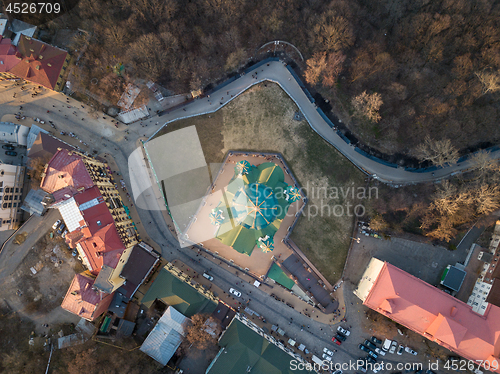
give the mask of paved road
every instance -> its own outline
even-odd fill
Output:
[[[254,85],[267,80],[277,83],[291,98],[301,110],[313,130],[331,144],[359,168],[383,182],[395,184],[404,184],[433,181],[449,177],[469,168],[474,167],[469,160],[431,172],[418,173],[406,171],[402,168],[394,168],[381,164],[355,152],[354,147],[344,142],[329,126],[316,110],[316,105],[312,104],[286,67],[280,62],[273,61],[253,70],[215,92],[211,93],[210,97],[195,100],[184,107],[171,112],[160,117],[160,123],[167,123],[184,118],[214,112]],[[490,154],[495,158],[500,158],[500,150]],[[253,78],[254,72],[258,72],[257,79]]]

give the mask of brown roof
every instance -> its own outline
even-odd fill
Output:
[[[52,193],[66,187],[70,187],[75,194],[79,188],[83,188],[87,189],[93,186],[94,184],[87,170],[84,162],[80,156],[65,149],[60,149],[56,153],[50,161],[46,170],[45,175],[41,182],[41,188],[48,193]]]
[[[8,71],[17,76],[51,89],[54,89],[65,61],[68,54],[66,51],[52,46],[35,39],[21,35],[17,49],[16,56],[20,61]]]
[[[62,142],[56,138],[51,136],[48,134],[40,132],[28,153],[28,158],[38,158],[36,157],[45,158],[52,158],[59,148],[70,150],[75,150],[75,148],[66,143]]]
[[[102,312],[106,311],[112,300],[112,294],[107,294],[93,289],[94,279],[91,275],[86,272],[82,273],[76,274],[72,282],[62,303],[61,307],[70,312],[88,320],[93,320],[99,316]]]
[[[139,245],[136,244],[133,249],[127,262],[124,266],[122,270],[120,275],[126,279],[127,283],[130,282],[138,286],[142,283],[143,279],[147,276],[158,259],[158,255],[155,254],[148,251]]]

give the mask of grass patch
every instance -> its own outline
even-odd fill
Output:
[[[196,126],[207,163],[221,163],[228,150],[274,152],[282,154],[310,200],[305,215],[301,218],[292,235],[293,240],[330,282],[336,282],[341,274],[349,246],[354,221],[353,208],[358,202],[358,198],[351,195],[352,189],[364,186],[364,175],[334,148],[313,131],[306,121],[294,121],[293,116],[298,109],[294,102],[275,84],[267,83],[255,86],[220,110],[215,113],[173,122],[160,132],[157,136],[189,126]],[[317,206],[317,215],[314,214],[314,206]],[[348,191],[348,196],[343,196],[342,192]],[[339,206],[345,211],[341,215]],[[346,211],[349,203],[350,212]],[[336,195],[330,191],[338,191]],[[323,206],[323,216],[320,215]]]

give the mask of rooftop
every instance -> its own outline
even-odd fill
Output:
[[[219,341],[219,345],[224,349],[214,360],[207,371],[207,374],[239,374],[249,372],[253,374],[299,374],[310,373],[310,371],[302,370],[292,370],[290,364],[292,357],[262,336],[247,326],[235,317],[228,328],[224,333]]]
[[[183,324],[189,319],[170,306],[165,312],[141,346],[140,350],[150,356],[162,365],[166,365],[181,343],[185,335]]]
[[[19,77],[51,89],[55,88],[62,68],[65,62],[68,53],[63,50],[27,36],[21,34],[15,55],[18,62],[7,71]]]
[[[491,305],[483,317],[472,311],[472,307],[446,293],[390,264],[373,258],[357,288],[363,290],[371,287],[367,292],[364,304],[374,310],[451,350],[465,358],[473,360],[489,360],[490,365],[494,359],[498,361],[498,347],[500,343],[500,308]],[[381,266],[372,266],[373,262],[380,263]],[[376,270],[368,273],[369,268]]]
[[[204,296],[193,287],[187,283],[179,279],[168,271],[167,269],[163,268],[158,275],[143,298],[141,302],[149,308],[157,298],[158,299],[171,306],[184,315],[190,317],[198,313],[212,313],[218,305]]]
[[[75,275],[72,282],[62,303],[61,307],[66,310],[88,320],[93,320],[100,314],[99,311],[106,311],[112,300],[112,295],[102,293],[93,289],[94,279],[89,273],[81,273]]]
[[[80,188],[87,189],[93,186],[94,184],[85,166],[85,164],[80,156],[65,149],[60,149],[50,160],[41,183],[41,188],[47,192],[52,193],[62,189],[68,187],[72,194],[76,193]]]

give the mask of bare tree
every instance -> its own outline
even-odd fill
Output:
[[[351,102],[355,111],[355,115],[366,118],[371,121],[376,122],[380,121],[381,117],[378,111],[383,103],[381,95],[378,93],[368,94],[365,90],[363,93],[353,98]]]
[[[192,319],[186,322],[184,328],[186,332],[186,338],[180,348],[186,351],[192,348],[196,350],[205,350],[212,346],[216,346],[216,341],[215,336],[217,336],[220,328],[218,322],[210,316],[203,314],[196,314],[190,318]]]
[[[337,83],[337,80],[343,68],[343,64],[346,58],[346,56],[340,52],[333,52],[329,53],[326,61],[326,67],[323,73],[323,83],[325,86],[332,87]]]
[[[306,82],[313,85],[318,83],[320,79],[320,76],[323,72],[326,67],[326,52],[319,52],[314,54],[311,58],[306,61],[307,65],[307,69],[305,72],[305,76]]]
[[[30,158],[28,161],[28,168],[27,173],[30,177],[31,181],[31,187],[34,189],[39,189],[42,178],[42,173],[44,172],[45,166],[50,160],[51,156],[47,156],[43,157]]]
[[[438,166],[442,166],[446,164],[450,164],[455,162],[458,158],[458,152],[456,148],[452,145],[450,139],[437,140],[433,140],[427,135],[423,143],[419,144],[416,149],[417,155],[421,160],[425,161],[429,161]]]
[[[481,83],[482,87],[482,93],[483,95],[496,92],[500,90],[500,75],[498,72],[494,72],[483,70],[484,71],[474,73]]]
[[[498,186],[490,186],[483,183],[476,191],[477,213],[482,214],[486,214],[490,213],[499,208],[500,204],[499,201],[500,195],[500,191]]]

